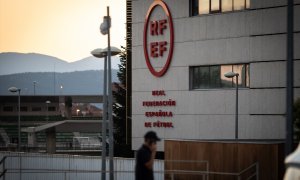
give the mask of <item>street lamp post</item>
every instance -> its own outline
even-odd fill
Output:
[[[105,53],[104,53],[102,49],[96,49],[91,52],[91,54],[94,56],[99,58],[103,58],[104,56],[104,76],[103,95],[103,107],[102,126],[102,155],[101,153],[102,159],[101,174],[102,178],[100,179],[106,179],[106,134],[107,126],[106,128],[107,118],[107,57]]]
[[[105,174],[106,168],[106,140],[107,120],[107,114],[112,116],[112,109],[108,107],[113,104],[108,103],[112,101],[112,96],[110,96],[112,94],[111,89],[111,78],[110,78],[108,79],[109,83],[107,83],[107,64],[108,48],[102,49],[99,48],[94,50],[90,53],[97,58],[104,58],[104,75],[103,96],[103,107],[102,128],[102,175],[102,179],[106,179],[106,172]],[[111,164],[113,167],[113,156],[112,152],[113,152],[112,148],[113,141],[111,141],[111,138],[109,138],[109,145],[110,149],[109,153],[110,157],[110,171],[113,172],[113,169],[111,169]],[[110,47],[110,55],[113,56],[117,55],[122,52],[121,51],[121,50],[115,47]],[[111,137],[113,131],[111,126],[109,126],[110,137]],[[107,97],[107,89],[110,89],[108,90],[109,96],[109,102],[108,102]],[[112,123],[112,117],[109,120],[110,125],[114,125]],[[109,77],[110,76],[111,77],[111,71],[109,71],[108,76]],[[108,109],[109,109],[109,114],[107,113]],[[112,176],[110,173],[110,177],[113,178]],[[109,65],[109,69],[111,68]]]
[[[110,36],[111,19],[109,13],[109,6],[107,6],[107,16],[104,16],[103,21],[103,22],[100,26],[100,32],[104,35],[108,34],[108,45],[107,49],[108,63],[108,109],[109,129],[109,162],[110,176],[110,180],[113,180],[114,178],[114,172],[113,153],[114,149],[113,144],[114,143],[113,136],[113,127],[112,108],[112,90],[111,83],[112,85],[111,74],[111,55]]]
[[[36,85],[37,81],[33,81],[34,94],[35,97],[36,91]]]
[[[60,94],[63,95],[63,85],[61,83],[60,88]]]
[[[236,96],[235,111],[235,140],[238,140],[238,80],[239,74],[237,73],[231,72],[229,72],[223,75],[228,78],[232,78],[236,77]]]
[[[49,118],[49,104],[52,103],[48,100],[44,103],[46,103],[47,112],[46,117],[46,121],[48,124]]]
[[[20,153],[21,141],[21,131],[20,127],[21,129],[20,124],[20,93],[21,89],[19,88],[14,87],[10,87],[8,90],[13,93],[18,92],[18,150]]]

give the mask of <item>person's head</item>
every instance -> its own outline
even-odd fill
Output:
[[[145,144],[152,146],[150,145],[155,144],[156,144],[156,142],[161,140],[156,134],[154,131],[148,131],[144,136],[144,140]]]

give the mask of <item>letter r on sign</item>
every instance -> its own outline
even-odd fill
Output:
[[[152,36],[155,35],[163,35],[163,30],[167,28],[166,23],[167,25],[167,20],[165,19],[157,21],[151,21],[150,24],[150,33]]]
[[[150,30],[152,37],[154,35],[158,35],[158,22],[156,21],[151,21],[150,24]]]

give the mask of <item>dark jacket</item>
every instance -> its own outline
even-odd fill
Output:
[[[151,151],[147,146],[143,145],[142,146],[137,152],[136,160],[135,177],[136,180],[154,180],[153,170],[152,169],[148,169],[145,165],[147,162],[151,160]]]

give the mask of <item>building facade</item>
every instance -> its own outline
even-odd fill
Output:
[[[57,96],[21,96],[20,103],[21,101],[20,108],[20,115],[23,116],[56,116],[61,115],[60,109],[59,106],[59,97]],[[18,110],[18,96],[0,96],[1,104],[0,104],[0,120],[4,118],[1,118],[1,117],[10,116],[17,116]]]
[[[287,1],[279,0],[178,0],[166,0],[162,1],[146,0],[132,0],[132,7],[132,149],[137,150],[143,141],[143,135],[149,130],[155,130],[162,139],[218,141],[235,140],[235,132],[237,129],[239,141],[283,141],[285,137],[285,127],[286,63]],[[300,97],[300,0],[294,0],[294,93],[295,99]],[[224,74],[232,71],[238,74],[238,97],[238,124],[236,128],[235,114],[236,78],[226,78]],[[158,151],[164,151],[164,143],[158,143]]]

